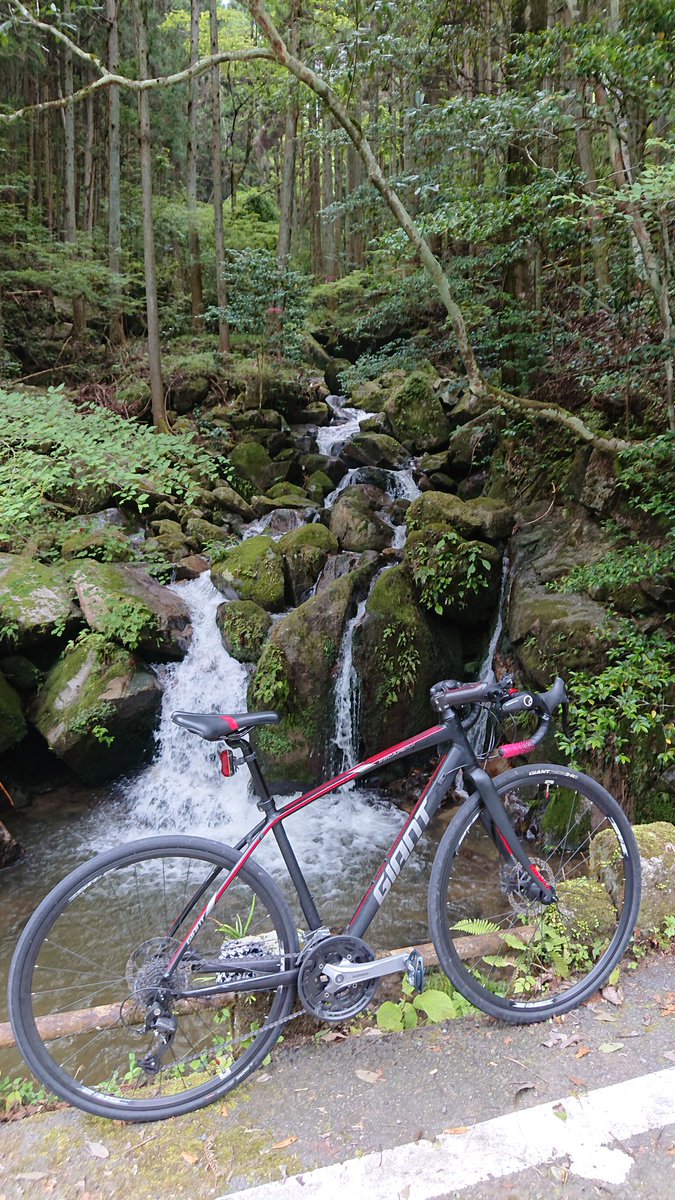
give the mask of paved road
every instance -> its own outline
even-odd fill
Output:
[[[0,1127],[0,1200],[49,1195],[59,1200],[203,1200],[228,1197],[239,1200],[431,1200],[527,1200],[616,1196],[671,1200],[675,1188],[675,956],[661,954],[622,976],[624,1000],[619,1007],[599,998],[561,1020],[528,1027],[506,1027],[481,1016],[401,1034],[287,1044],[277,1050],[271,1066],[226,1101],[194,1115],[149,1127],[98,1121],[69,1108]]]

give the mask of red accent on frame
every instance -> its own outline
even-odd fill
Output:
[[[498,834],[511,857],[513,857],[513,852],[510,846],[503,835],[500,830],[497,830]]]
[[[426,730],[422,733],[395,745],[365,760],[361,763],[356,765],[361,766],[367,764],[372,764],[397,752],[403,749],[414,745],[428,736],[441,731],[442,726],[438,725]]]
[[[221,715],[219,718],[226,722],[232,732],[237,731],[239,728],[238,723],[230,716],[225,715]]]

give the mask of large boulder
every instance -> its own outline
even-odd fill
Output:
[[[67,649],[50,672],[30,712],[30,716],[52,751],[68,765],[80,779],[90,783],[116,777],[137,766],[151,748],[153,732],[161,700],[161,688],[155,675],[140,665],[128,651],[108,641],[99,634],[91,634]]]
[[[288,597],[293,604],[300,604],[314,584],[326,564],[329,555],[338,552],[338,541],[336,535],[318,522],[299,528],[288,533],[280,541],[279,546],[284,557],[284,564]]]
[[[660,930],[667,917],[675,915],[675,825],[664,820],[634,827],[641,860],[642,892],[637,927],[643,933]],[[603,885],[611,898],[620,903],[623,881],[623,866],[617,850],[616,837],[612,829],[599,831],[593,839],[591,846],[591,869],[596,877]]]
[[[259,535],[242,541],[239,545],[226,552],[212,572],[212,581],[226,598],[252,600],[268,611],[279,611],[284,608],[285,582],[282,553],[276,542],[270,537]]]
[[[516,654],[526,672],[538,686],[545,687],[550,681],[551,675],[561,674],[565,677],[570,671],[593,667],[598,669],[604,664],[606,626],[610,618],[607,610],[583,595],[554,593],[537,586],[528,572],[524,571],[517,574],[512,584],[507,611],[507,631]]]
[[[434,719],[429,700],[429,688],[441,678],[462,676],[462,647],[460,637],[451,624],[423,610],[418,601],[407,571],[401,566],[381,572],[373,586],[367,601],[365,619],[354,635],[354,664],[361,681],[361,735],[366,754],[372,754],[431,725]]]
[[[443,492],[427,491],[410,504],[406,514],[406,525],[410,531],[424,528],[431,525],[448,527],[454,530],[463,538],[475,539],[496,542],[502,541],[509,537],[514,525],[514,513],[504,502],[484,497],[464,501],[457,496]]]
[[[22,709],[20,697],[1,672],[0,675],[0,754],[22,740],[27,732],[27,728]]]
[[[216,621],[224,647],[229,654],[240,662],[256,662],[260,656],[266,638],[272,623],[269,613],[252,601],[242,600],[235,600],[220,604],[216,613]]]
[[[397,470],[408,464],[410,457],[409,451],[400,442],[384,433],[372,432],[362,432],[356,436],[343,447],[342,456],[349,466],[374,466],[393,470]]]
[[[267,450],[257,442],[251,441],[244,441],[232,448],[229,455],[232,465],[239,475],[254,485],[257,491],[263,493],[277,480],[278,476],[271,458]]]
[[[447,444],[449,433],[447,417],[433,384],[430,374],[424,371],[416,371],[407,376],[403,384],[394,389],[383,408],[396,438],[416,454],[435,450]]]
[[[76,605],[74,588],[61,569],[55,566],[48,566],[21,555],[0,554],[0,649],[10,650],[21,647],[28,647],[49,641],[53,635],[72,632],[81,619]]]
[[[248,691],[248,707],[276,710],[283,718],[278,726],[260,730],[257,737],[257,747],[265,770],[275,781],[289,784],[308,785],[319,778],[325,766],[326,752],[334,721],[334,673],[346,624],[372,575],[371,564],[339,579],[277,622],[263,651]]]
[[[346,489],[338,498],[330,513],[330,530],[337,538],[342,549],[360,552],[367,550],[380,550],[391,544],[392,530],[379,514],[378,508],[390,505],[390,501],[386,494],[375,488],[365,485],[356,485]]]
[[[454,530],[441,525],[429,525],[409,533],[405,544],[404,560],[422,607],[452,620],[463,628],[472,628],[489,623],[498,602],[502,570],[502,554],[495,546],[476,540],[465,540]]]
[[[91,629],[132,649],[139,649],[156,658],[182,659],[188,651],[192,635],[190,612],[185,602],[170,589],[161,585],[140,567],[84,561],[73,572],[73,580],[84,616]]]
[[[221,482],[211,492],[212,503],[216,507],[235,514],[246,520],[252,520],[254,515],[250,504],[245,500],[228,484]]]

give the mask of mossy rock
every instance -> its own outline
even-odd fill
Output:
[[[118,776],[136,767],[152,749],[152,737],[161,701],[161,687],[155,675],[139,665],[133,655],[98,634],[91,634],[64,652],[47,677],[43,687],[30,711],[30,717],[53,752],[67,764],[79,778],[88,783],[95,783]]]
[[[589,668],[600,669],[604,665],[607,647],[606,637],[611,625],[608,610],[584,596],[551,592],[537,586],[527,572],[516,574],[510,593],[506,624],[508,634],[516,654],[528,676],[540,687],[547,686],[552,675]]]
[[[306,480],[305,487],[306,493],[309,498],[317,504],[321,504],[330,493],[334,490],[334,484],[328,475],[322,470],[318,470],[311,473]]]
[[[430,525],[444,525],[454,530],[462,537],[494,542],[499,542],[508,538],[514,526],[514,512],[501,501],[482,497],[469,500],[463,500],[452,494],[429,491],[412,501],[407,511],[406,524],[409,530],[421,529]]]
[[[326,767],[327,752],[334,719],[334,672],[346,624],[359,598],[363,595],[375,566],[370,564],[340,578],[277,622],[264,648],[248,692],[248,708],[269,708],[280,713],[283,721],[273,729],[260,731],[255,742],[265,770],[274,781],[289,784],[307,785],[318,779]]]
[[[185,538],[189,548],[198,552],[211,544],[225,545],[232,541],[233,534],[229,526],[219,526],[202,518],[188,518],[185,524]]]
[[[75,590],[59,566],[47,566],[23,555],[0,554],[0,649],[11,651],[48,642],[54,634],[70,634],[81,622],[81,615],[75,603]]]
[[[499,598],[502,568],[502,555],[494,546],[480,541],[463,539],[454,531],[438,525],[430,525],[408,534],[404,552],[404,563],[409,572],[419,601],[423,608],[453,621],[463,628],[470,628],[487,623],[494,612]]]
[[[545,923],[563,934],[573,949],[586,950],[594,942],[611,936],[616,928],[616,911],[611,899],[601,882],[593,878],[580,877],[566,880],[556,885],[557,903],[545,915]]]
[[[330,513],[330,528],[338,540],[342,549],[360,552],[367,550],[380,550],[392,543],[392,529],[376,511],[378,500],[369,486],[356,485],[346,489],[338,498]]]
[[[0,660],[0,670],[10,684],[22,695],[29,695],[37,690],[41,683],[43,676],[41,671],[27,657],[20,655],[10,655]]]
[[[445,677],[462,677],[462,645],[458,632],[450,623],[424,611],[419,603],[407,571],[399,566],[381,573],[374,583],[367,601],[365,619],[354,635],[354,664],[361,682],[361,735],[366,753],[371,754],[422,729],[434,720],[429,701],[429,690],[434,683]]]
[[[234,446],[230,452],[230,460],[237,473],[254,485],[257,491],[264,492],[275,482],[275,469],[268,451],[259,443],[252,441],[245,441]]]
[[[245,540],[225,554],[212,573],[212,581],[227,599],[251,600],[268,611],[280,611],[284,606],[285,582],[282,553],[275,541],[270,537],[259,535]]]
[[[398,470],[407,464],[410,458],[409,452],[400,442],[384,433],[374,432],[362,432],[354,437],[342,450],[342,457],[351,466],[375,466],[393,470]]]
[[[91,629],[131,649],[141,649],[156,658],[182,659],[188,651],[192,635],[190,613],[184,601],[170,589],[161,585],[142,568],[116,564],[103,564],[90,560],[84,560],[73,570],[72,577],[84,616]]]
[[[284,536],[280,541],[279,545],[284,557],[287,593],[292,603],[297,604],[302,602],[324,568],[329,554],[338,552],[338,539],[324,526],[317,522],[294,530]]]
[[[294,496],[298,498],[307,499],[307,493],[304,487],[283,481],[274,485],[268,489],[267,494],[269,497],[274,499],[284,497]]]
[[[231,656],[241,662],[256,662],[260,656],[266,638],[272,623],[271,618],[267,612],[253,601],[240,600],[222,603],[216,611],[216,620],[224,647]]]
[[[252,520],[254,515],[250,504],[242,497],[228,484],[221,482],[211,492],[213,506],[230,512],[246,520]]]
[[[7,680],[4,674],[0,672],[0,754],[22,740],[27,732],[27,728],[19,695]]]
[[[447,417],[429,374],[419,370],[411,373],[400,387],[395,388],[383,407],[396,439],[416,454],[436,450],[447,444],[449,433]]]
[[[664,820],[648,824],[633,826],[640,853],[642,880],[642,894],[637,926],[642,933],[661,929],[667,917],[675,915],[675,825]],[[619,847],[613,830],[607,829],[599,832],[593,839],[591,846],[591,870],[615,903],[621,903],[623,883],[623,864]]]
[[[135,557],[133,547],[123,530],[117,527],[108,525],[99,525],[95,526],[83,524],[79,529],[72,530],[64,539],[61,545],[61,555],[63,559],[89,558],[104,562],[122,562],[131,560]]]

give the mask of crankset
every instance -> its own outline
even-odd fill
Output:
[[[303,954],[297,982],[298,993],[304,1008],[313,1016],[323,1021],[338,1022],[350,1019],[365,1009],[373,996],[380,978],[388,974],[405,972],[409,982],[418,992],[424,988],[424,969],[422,957],[417,950],[405,951],[376,960],[372,949],[360,938],[348,935],[327,936]]]

